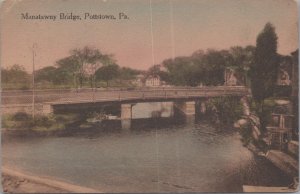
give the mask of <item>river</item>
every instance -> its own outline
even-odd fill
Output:
[[[9,166],[41,176],[51,177],[78,185],[94,188],[104,192],[227,192],[242,192],[242,184],[268,186],[287,186],[291,180],[264,158],[255,156],[246,148],[242,146],[238,132],[229,128],[216,129],[211,125],[201,121],[189,125],[171,122],[171,118],[166,118],[168,124],[162,125],[155,119],[144,119],[134,124],[133,130],[129,131],[116,130],[110,131],[105,130],[95,134],[60,137],[43,137],[27,138],[7,137],[2,139],[2,164]]]

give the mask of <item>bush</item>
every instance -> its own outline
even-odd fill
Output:
[[[57,122],[55,117],[51,115],[50,116],[40,115],[35,115],[35,117],[33,120],[32,116],[26,113],[22,112],[18,112],[13,115],[3,115],[2,118],[2,125],[4,128],[15,129],[23,129],[28,130],[28,129],[36,131],[44,131],[49,130],[64,129],[64,125],[66,124]]]
[[[13,122],[12,124],[12,116],[10,115],[2,115],[2,123],[1,123],[3,128],[12,128],[14,124]]]
[[[59,115],[54,115],[54,118],[56,122],[61,123],[70,123],[80,120],[80,118],[78,114],[57,114]]]
[[[242,140],[243,145],[246,146],[251,142],[253,141],[252,132],[252,128],[250,123],[249,121],[246,125],[241,127],[239,131],[242,137],[241,142]]]
[[[18,112],[12,115],[2,115],[2,125],[4,128],[15,129],[27,129],[33,126],[33,121],[31,115],[28,114],[23,112]]]
[[[55,120],[53,118],[42,115],[36,115],[34,119],[34,125],[36,126],[40,126],[48,128],[49,127],[55,123]]]
[[[217,98],[214,98],[209,101],[207,105],[207,108],[211,111],[209,112],[213,112],[214,106],[216,110],[220,120],[222,121],[220,122],[226,123],[228,124],[233,123],[241,117],[242,114],[243,116],[243,108],[241,102],[235,98],[231,97],[221,97]]]
[[[27,121],[32,119],[32,116],[24,112],[18,112],[14,114],[12,118],[12,120],[17,121]]]

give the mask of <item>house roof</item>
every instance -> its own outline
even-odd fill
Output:
[[[156,75],[150,75],[145,78],[148,79],[156,78],[160,79],[160,76]]]

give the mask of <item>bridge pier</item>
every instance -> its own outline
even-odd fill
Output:
[[[201,100],[200,103],[200,110],[201,114],[205,114],[207,109],[206,104],[206,100]]]
[[[121,104],[121,121],[122,129],[123,129],[127,130],[131,128],[132,112],[132,105],[130,104]]]
[[[197,100],[196,101],[195,109],[196,118],[205,118],[207,110],[207,105],[208,99],[206,98],[201,98]]]
[[[191,124],[195,122],[195,112],[196,114],[195,105],[196,104],[195,101],[182,101],[184,102],[180,101],[182,102],[174,102],[174,108],[177,108],[181,114],[185,117],[185,120],[187,124]]]

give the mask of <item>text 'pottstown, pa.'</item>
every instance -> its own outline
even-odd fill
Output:
[[[89,13],[79,14],[75,14],[71,12],[69,13],[49,14],[31,14],[27,12],[25,13],[21,13],[21,19],[24,20],[48,20],[52,21],[63,20],[70,20],[74,21],[81,20],[128,20],[129,18],[129,16],[122,12],[121,12],[117,14],[97,14]]]

